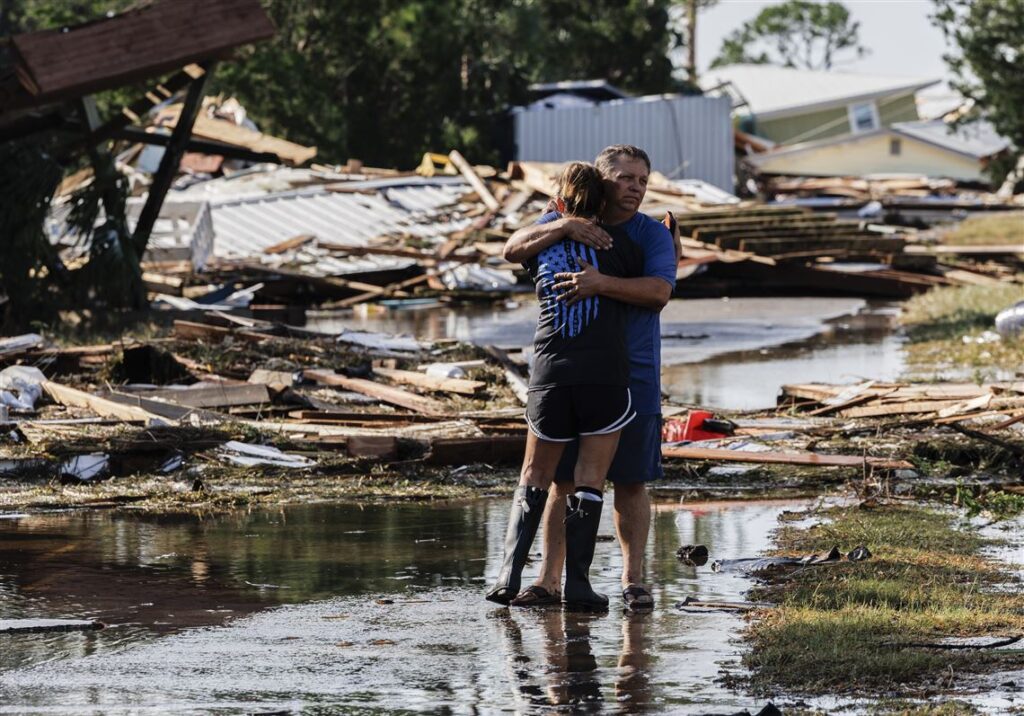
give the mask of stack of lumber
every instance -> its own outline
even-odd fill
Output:
[[[721,248],[748,252],[780,260],[803,260],[821,257],[851,260],[872,260],[890,262],[905,249],[906,243],[905,234],[861,221],[841,220],[834,213],[816,214],[806,209],[785,207],[749,206],[722,210],[698,211],[678,217],[681,233],[695,240]]]
[[[796,384],[783,386],[779,405],[809,411],[808,415],[824,415],[855,419],[905,419],[926,421],[939,424],[954,423],[977,417],[1004,416],[1007,421],[1024,414],[1024,381],[992,383],[980,385],[969,383],[908,384],[867,381],[856,385]]]

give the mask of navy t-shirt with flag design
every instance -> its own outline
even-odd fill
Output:
[[[597,250],[572,240],[563,240],[545,249],[524,264],[534,281],[540,305],[540,315],[534,341],[535,359],[530,381],[530,389],[569,385],[595,385],[628,386],[630,382],[629,354],[626,334],[629,311],[625,304],[603,296],[588,297],[570,306],[564,301],[557,301],[552,286],[558,282],[555,274],[582,270],[576,259],[581,259],[605,275],[627,278],[642,276],[644,269],[644,254],[623,228],[601,225],[613,239],[611,249]]]

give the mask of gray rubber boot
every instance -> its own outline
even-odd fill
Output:
[[[486,595],[487,600],[500,604],[507,605],[518,594],[521,584],[521,574],[527,560],[541,520],[549,491],[527,486],[519,486],[515,491],[505,539],[504,560],[495,585]]]
[[[575,610],[594,611],[607,611],[609,601],[606,596],[595,592],[592,588],[589,579],[589,571],[593,560],[597,534],[603,502],[581,499],[571,494],[567,499],[567,505],[565,522],[566,540],[566,575],[564,593],[564,602],[567,608]]]

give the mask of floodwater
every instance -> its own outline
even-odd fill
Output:
[[[600,540],[593,569],[595,587],[612,595],[613,610],[603,616],[563,613],[561,609],[509,610],[483,601],[482,592],[497,572],[508,505],[505,499],[452,504],[360,505],[308,505],[206,518],[157,518],[108,513],[50,513],[0,520],[0,611],[3,617],[92,617],[111,625],[100,632],[0,635],[0,713],[222,713],[541,712],[579,709],[620,712],[729,713],[764,706],[720,683],[723,674],[740,674],[742,618],[730,612],[685,613],[673,606],[688,595],[707,600],[740,601],[750,584],[745,577],[682,565],[674,555],[680,544],[701,543],[709,547],[712,559],[751,556],[763,549],[781,511],[793,503],[765,502],[656,505],[648,554],[657,609],[648,615],[624,615],[616,590],[621,559],[616,541]],[[605,511],[601,534],[612,535],[611,509]]]
[[[663,390],[672,398],[681,402],[728,409],[758,409],[774,407],[780,386],[795,381],[808,382],[853,383],[868,377],[878,380],[893,380],[903,371],[902,340],[892,332],[892,320],[896,310],[892,304],[871,304],[857,298],[777,298],[675,299],[662,312],[662,334]],[[367,307],[353,313],[310,318],[309,328],[339,333],[344,328],[410,334],[426,340],[452,339],[508,347],[528,347],[532,342],[538,311],[537,302],[528,298],[486,306],[441,306],[436,303],[411,303],[402,308]]]

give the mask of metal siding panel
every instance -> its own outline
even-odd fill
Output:
[[[671,96],[633,99],[606,103],[589,107],[525,109],[516,113],[517,158],[526,161],[563,162],[576,159],[592,160],[603,147],[616,143],[632,143],[644,148],[651,156],[653,169],[671,175],[683,161],[684,166],[675,177],[700,179],[728,191],[733,191],[732,179],[734,162],[730,103],[727,97],[689,97]]]

